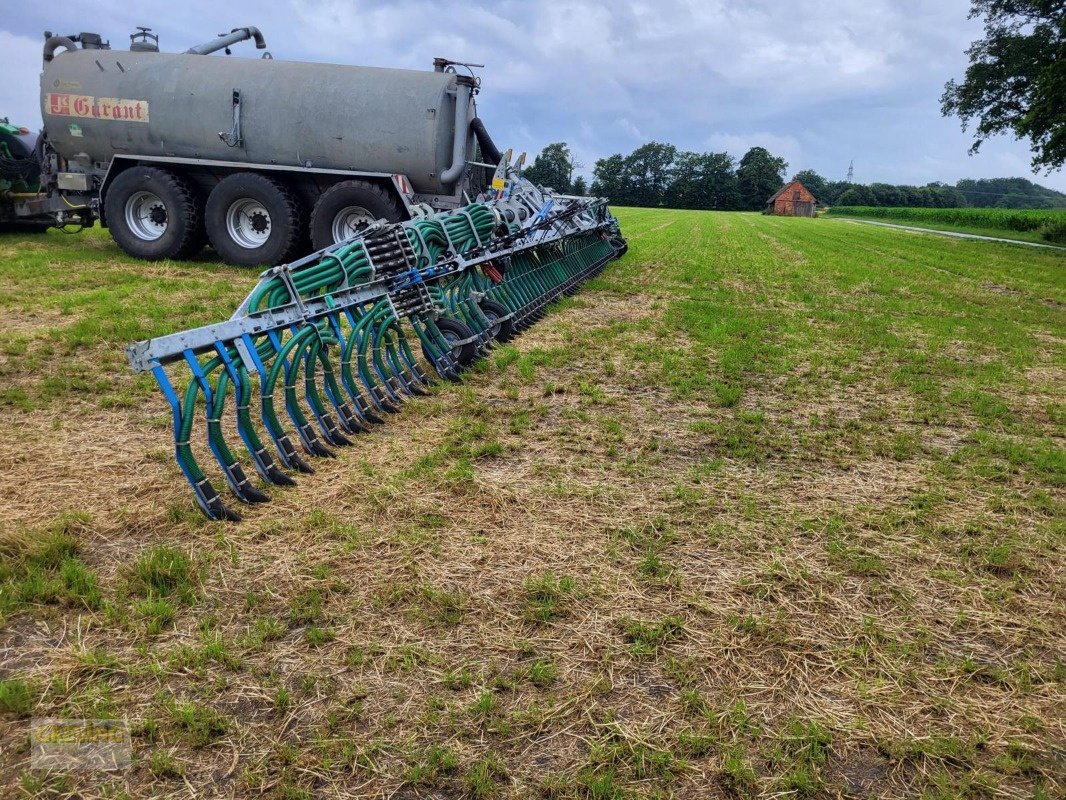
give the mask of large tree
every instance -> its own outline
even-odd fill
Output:
[[[613,204],[623,205],[630,201],[628,190],[625,179],[625,158],[620,154],[615,154],[606,158],[597,160],[594,167],[591,191],[594,196],[605,197]]]
[[[784,159],[771,155],[764,147],[752,147],[741,159],[737,172],[741,208],[748,210],[760,210],[765,207],[768,199],[782,186],[788,165]]]
[[[973,43],[968,50],[969,64],[963,82],[949,81],[941,98],[943,115],[958,115],[965,130],[972,121],[977,120],[972,152],[976,152],[984,140],[995,134],[1010,133],[1031,143],[1034,170],[1061,168],[1066,161],[1066,0],[972,0],[970,17],[984,17],[984,38]]]
[[[865,185],[857,184],[853,184],[839,196],[836,202],[837,205],[846,206],[871,206],[875,204],[874,196]]]
[[[559,142],[547,145],[524,172],[524,177],[536,184],[546,186],[562,193],[570,193],[572,186],[572,178],[574,170],[582,166],[574,160],[566,143]]]
[[[824,197],[828,186],[828,183],[825,177],[811,169],[806,169],[798,172],[793,176],[793,180],[798,180],[814,195],[816,199],[822,202],[828,202]]]
[[[665,194],[664,205],[673,208],[706,209],[734,209],[737,202],[737,189],[733,158],[727,153],[698,153],[686,151],[678,154],[675,162],[672,181]]]
[[[634,205],[650,207],[657,207],[664,204],[666,194],[673,180],[675,162],[678,152],[674,145],[656,142],[650,142],[634,150],[625,160],[625,178],[632,196],[630,202]]]
[[[1066,195],[1036,184],[1024,178],[965,179],[958,181],[957,187],[965,197],[969,205],[978,207],[1037,208],[1066,208]],[[1004,201],[1008,196],[1010,200]]]
[[[736,210],[739,203],[739,191],[734,158],[726,152],[705,154],[704,177],[708,184],[707,192],[709,203],[708,208],[721,210]]]

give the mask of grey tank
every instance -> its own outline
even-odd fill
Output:
[[[43,126],[54,148],[67,159],[82,153],[104,165],[116,154],[194,158],[322,169],[406,174],[417,192],[442,195],[452,190],[438,179],[452,163],[457,79],[454,73],[372,68],[264,59],[94,49],[58,52],[45,66],[41,79]],[[218,135],[233,130],[233,90],[240,90],[242,145],[230,148]]]

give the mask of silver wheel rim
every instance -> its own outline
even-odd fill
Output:
[[[492,338],[496,338],[499,334],[502,326],[497,315],[494,312],[482,310],[482,313],[490,324],[489,331]]]
[[[144,241],[153,241],[158,239],[166,232],[168,225],[167,213],[164,203],[156,194],[148,191],[139,191],[130,196],[126,202],[124,212],[125,221],[130,231],[138,238]]]
[[[460,337],[454,332],[446,329],[442,334],[444,338],[449,345],[453,345],[449,351],[450,356],[455,360],[458,361],[461,350],[461,345],[454,345],[455,342],[458,342]]]
[[[271,218],[265,206],[257,200],[249,198],[245,198],[236,201],[230,206],[226,214],[226,223],[227,233],[234,242],[245,249],[256,249],[266,244],[271,234]]]
[[[368,211],[365,207],[352,205],[341,209],[334,217],[332,225],[332,235],[335,243],[343,242],[355,236],[362,228],[376,220],[375,216]]]

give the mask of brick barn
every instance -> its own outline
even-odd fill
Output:
[[[813,194],[803,186],[801,182],[794,180],[784,186],[769,199],[764,213],[778,215],[813,217],[817,201]]]

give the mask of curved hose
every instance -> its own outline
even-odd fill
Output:
[[[64,36],[51,36],[45,42],[43,52],[43,60],[46,64],[54,59],[56,48],[63,47],[68,51],[73,51],[77,50],[77,46],[72,38]]]

